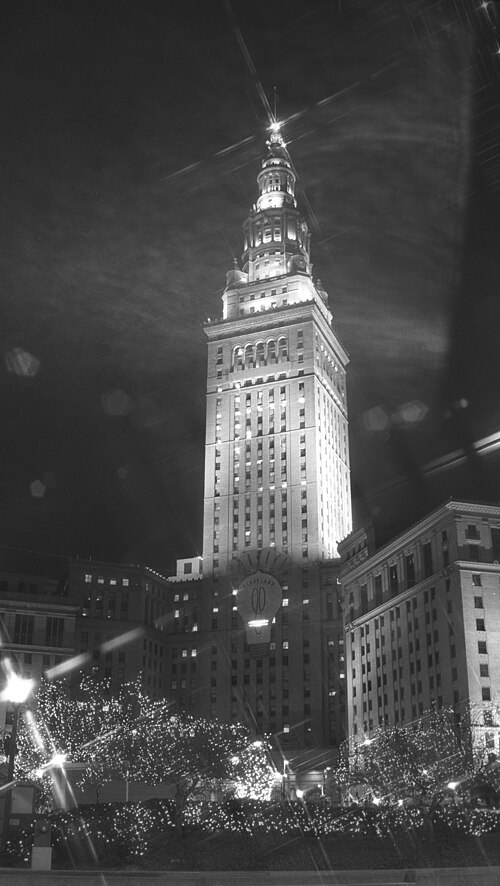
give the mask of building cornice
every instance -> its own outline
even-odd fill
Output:
[[[449,577],[452,573],[465,571],[467,572],[500,574],[500,564],[488,563],[480,563],[473,561],[456,560],[448,566],[436,572],[409,588],[402,591],[397,595],[389,598],[361,615],[355,617],[353,621],[345,624],[344,629],[345,633],[362,626],[396,606],[403,605],[406,601],[432,587],[441,579]]]
[[[355,617],[352,621],[345,624],[344,631],[346,634],[351,631],[366,624],[373,619],[385,614],[389,610],[396,606],[400,606],[416,595],[435,585],[440,578],[447,577],[457,564],[453,564],[450,566],[437,572],[409,588],[401,591],[398,595],[388,598],[378,605],[370,609],[361,615]]]
[[[7,598],[0,597],[0,608],[11,610],[32,610],[34,614],[46,614],[50,612],[58,612],[70,615],[78,613],[80,606],[76,605],[53,602],[52,598],[45,600],[36,601]]]
[[[342,575],[348,583],[358,580],[365,572],[374,570],[380,565],[390,559],[392,555],[396,556],[399,551],[412,544],[416,536],[420,536],[434,527],[442,519],[450,514],[454,517],[460,517],[461,513],[468,515],[497,517],[500,521],[500,506],[451,500],[433,511],[428,515],[408,528],[359,564],[349,571],[349,560],[345,564],[346,572]],[[349,540],[351,536],[347,536],[343,543]],[[352,537],[356,537],[356,533],[352,533]]]
[[[223,338],[229,338],[240,335],[245,336],[257,332],[275,328],[279,329],[286,325],[302,322],[307,318],[313,319],[322,327],[325,334],[334,339],[334,346],[338,349],[340,357],[346,365],[349,361],[348,354],[324,316],[316,300],[312,299],[306,302],[284,306],[266,311],[243,315],[237,319],[219,320],[213,321],[203,329],[209,340],[219,340]]]

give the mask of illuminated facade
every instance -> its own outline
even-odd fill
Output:
[[[477,732],[483,734],[489,747],[499,750],[500,724],[498,720],[498,703],[500,695],[500,506],[450,501],[377,551],[362,529],[341,542],[343,597],[346,623],[345,632],[347,672],[349,734],[356,741],[362,741],[380,726],[409,724],[433,707],[452,707],[458,712],[471,705]]]
[[[351,530],[351,516],[345,372],[348,357],[334,333],[326,293],[319,282],[313,283],[309,250],[310,234],[296,207],[294,173],[279,132],[273,132],[268,143],[269,153],[258,176],[259,197],[244,225],[243,270],[229,270],[223,298],[223,319],[207,325],[208,363],[203,561],[205,573],[225,569],[235,556],[249,549],[275,548],[304,565],[337,557],[336,543]]]
[[[345,378],[348,357],[334,332],[326,294],[319,281],[313,282],[308,225],[298,210],[295,195],[296,176],[277,125],[271,129],[267,154],[257,178],[259,196],[244,224],[242,271],[236,265],[227,275],[222,318],[207,324],[208,355],[203,560],[205,614],[201,630],[208,628],[212,639],[202,647],[206,658],[202,672],[211,683],[199,696],[203,714],[250,722],[256,733],[268,732],[298,748],[336,744],[342,738],[344,657],[336,572],[337,542],[352,530]]]

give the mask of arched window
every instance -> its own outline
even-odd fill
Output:
[[[276,343],[273,339],[268,342],[267,355],[268,353],[268,363],[276,363],[277,361],[276,347]]]
[[[243,369],[244,364],[243,357],[243,349],[241,346],[237,346],[234,350],[233,359],[233,368],[237,370],[239,369]]]
[[[245,368],[254,368],[254,357],[253,346],[249,343],[245,348]]]
[[[287,342],[285,338],[280,338],[278,341],[279,360],[288,360],[288,351]]]
[[[265,357],[265,347],[264,342],[258,342],[256,346],[256,363],[257,367],[265,365],[266,362]]]

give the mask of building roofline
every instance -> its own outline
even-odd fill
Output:
[[[371,568],[376,565],[378,561],[385,559],[392,548],[404,546],[405,538],[409,543],[417,530],[422,531],[436,523],[439,517],[456,510],[460,510],[471,514],[481,512],[484,516],[488,515],[497,516],[500,520],[500,503],[496,505],[489,503],[450,498],[447,502],[443,503],[426,515],[413,523],[366,557],[363,561],[355,566],[348,574],[350,581],[356,573],[365,571],[369,562]],[[350,539],[356,537],[366,530],[362,528],[352,532],[341,541],[341,545],[348,543]],[[341,568],[348,567],[349,561],[345,560]]]
[[[144,572],[146,571],[155,577],[168,582],[168,577],[162,573],[159,572],[152,567],[145,564],[109,561],[99,559],[75,557],[67,557],[69,565],[88,566],[94,568],[101,566],[105,568],[113,568],[122,570],[126,569]]]

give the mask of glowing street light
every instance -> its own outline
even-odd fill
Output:
[[[4,688],[0,694],[0,700],[12,703],[13,705],[18,706],[26,701],[35,686],[35,680],[24,678],[12,671],[10,671]]]
[[[446,787],[452,792],[453,804],[455,806],[457,802],[456,791],[460,783],[459,781],[449,781]]]
[[[57,768],[62,768],[67,758],[67,753],[55,753],[50,760],[43,764],[40,768],[36,770],[36,776],[41,777],[49,770]]]
[[[32,679],[24,678],[12,671],[8,662],[9,670],[6,682],[3,689],[0,693],[0,700],[13,704],[13,714],[7,772],[7,778],[4,790],[6,791],[4,799],[4,814],[2,832],[2,848],[6,844],[8,836],[12,803],[12,793],[14,772],[19,714],[19,706],[26,702],[34,688],[36,682]]]

